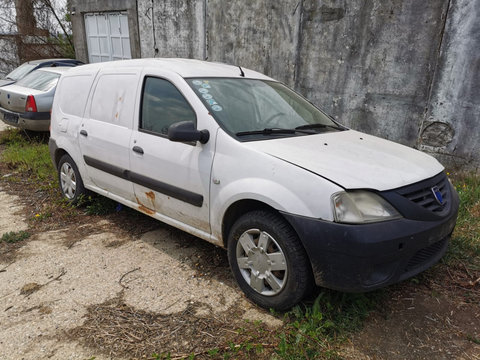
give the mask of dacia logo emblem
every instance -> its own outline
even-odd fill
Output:
[[[431,190],[435,199],[439,205],[443,205],[444,203],[444,201],[443,196],[438,187],[439,186],[435,186],[431,188]]]

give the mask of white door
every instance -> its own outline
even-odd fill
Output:
[[[172,142],[167,137],[167,130],[171,124],[182,121],[197,121],[196,114],[192,107],[183,95],[173,83],[163,78],[150,76],[144,78],[142,99],[140,106],[139,128],[133,130],[130,147],[132,151],[130,155],[131,176],[137,201],[144,212],[166,217],[164,221],[179,224],[185,224],[206,234],[210,234],[209,215],[209,197],[210,175],[213,160],[214,148],[214,141],[210,141],[206,144]]]
[[[115,60],[127,59],[131,59],[130,41],[129,37],[128,18],[126,14],[119,12],[111,13],[91,13],[85,14],[85,26],[89,59],[90,63]]]
[[[100,189],[134,202],[133,187],[128,177],[130,166],[130,140],[132,133],[134,115],[135,99],[139,74],[131,69],[119,69],[112,72],[106,71],[100,72],[94,85],[94,92],[90,101],[87,105],[87,110],[79,131],[79,141],[83,159],[86,165],[87,175],[92,183]]]

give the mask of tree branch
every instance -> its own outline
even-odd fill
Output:
[[[64,34],[71,47],[74,48],[74,46],[69,36],[68,35],[67,31],[62,22],[59,18],[55,10],[52,5],[50,0],[43,0],[44,4],[50,9],[57,21],[60,26],[61,27]]]

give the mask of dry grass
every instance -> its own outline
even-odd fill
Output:
[[[96,351],[100,350],[110,357],[173,359],[189,358],[193,354],[197,359],[206,357],[210,358],[215,355],[230,353],[236,358],[269,358],[270,348],[276,346],[274,335],[265,325],[243,321],[234,308],[223,314],[215,314],[204,304],[192,301],[183,312],[163,315],[136,309],[124,303],[121,296],[98,305],[90,306],[84,323],[66,334],[68,338],[79,341],[84,345]],[[209,315],[199,315],[205,313],[206,310]]]

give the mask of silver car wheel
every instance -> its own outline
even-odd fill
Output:
[[[244,232],[240,237],[236,246],[236,260],[242,276],[249,286],[257,292],[265,296],[273,296],[278,294],[284,287],[286,283],[288,274],[286,258],[283,251],[275,239],[266,232],[258,229],[251,229]]]
[[[74,198],[76,190],[76,180],[75,171],[69,163],[66,162],[62,164],[60,172],[61,188],[65,196],[70,200]]]

